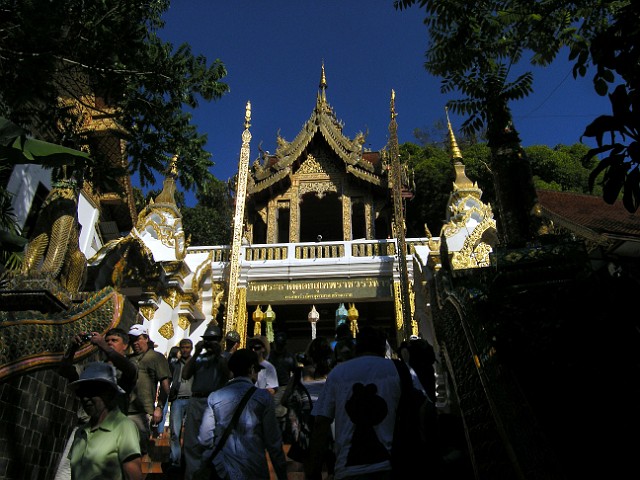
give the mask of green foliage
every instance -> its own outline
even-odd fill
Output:
[[[183,223],[187,237],[190,245],[206,246],[219,245],[229,245],[231,241],[231,227],[230,218],[222,213],[219,209],[199,205],[194,206],[196,207],[183,209]]]
[[[408,158],[408,165],[414,170],[416,188],[415,197],[407,203],[407,236],[424,236],[425,223],[433,235],[438,236],[445,220],[447,204],[455,177],[450,151],[434,144],[423,146],[406,143],[400,146],[401,158]],[[559,145],[554,148],[546,146],[532,146],[525,149],[531,167],[535,188],[582,193],[590,193],[589,176],[594,164],[583,165],[581,160],[589,148],[578,143],[571,146]],[[482,202],[493,205],[495,214],[496,197],[492,171],[490,166],[491,150],[486,143],[468,145],[462,149],[462,153],[466,176],[482,190]]]
[[[407,202],[406,211],[407,237],[425,237],[425,224],[434,236],[438,236],[444,219],[446,215],[446,207],[454,177],[449,156],[444,149],[433,146],[420,147],[410,143],[406,143],[400,146],[400,157],[407,160],[408,167],[414,170],[415,178],[415,196]]]
[[[584,161],[590,161],[597,155],[603,155],[601,161],[593,171],[589,180],[592,190],[597,184],[602,187],[603,197],[606,202],[612,204],[622,195],[623,204],[628,211],[636,212],[640,204],[640,92],[637,87],[640,80],[640,54],[637,49],[640,39],[640,5],[636,2],[622,7],[616,14],[614,23],[601,31],[593,40],[590,46],[590,51],[594,62],[597,66],[597,72],[594,78],[594,87],[599,94],[604,95],[608,93],[610,84],[614,82],[616,75],[625,82],[617,86],[609,96],[612,107],[612,115],[601,115],[586,127],[583,136],[595,138],[598,146],[587,153],[584,157]],[[610,142],[604,143],[605,134],[609,134]]]
[[[191,245],[207,246],[216,245],[230,245],[232,234],[232,218],[233,214],[231,197],[226,183],[216,179],[211,179],[196,195],[198,202],[195,207],[185,207],[181,209],[183,217],[183,227]]]
[[[460,2],[456,0],[395,0],[394,5],[398,10],[416,5],[425,10],[428,41],[425,66],[428,71],[443,78],[442,88],[445,93],[458,90],[467,97],[449,102],[453,111],[469,116],[462,126],[466,131],[473,132],[487,126],[490,146],[500,148],[511,139],[500,135],[506,129],[514,131],[510,123],[509,102],[530,94],[532,78],[530,72],[511,80],[511,67],[520,62],[525,54],[531,54],[529,61],[532,65],[546,66],[554,60],[563,47],[569,47],[569,61],[574,61],[573,76],[585,76],[590,66],[595,66],[594,89],[600,95],[606,95],[618,76],[624,83],[616,87],[610,96],[614,114],[599,117],[586,127],[583,136],[596,138],[598,146],[583,157],[587,164],[598,154],[607,154],[593,169],[590,180],[591,191],[596,191],[599,184],[605,201],[612,203],[621,195],[626,209],[634,213],[640,205],[640,148],[638,143],[640,128],[637,111],[640,101],[637,86],[640,82],[640,54],[637,46],[640,42],[640,3],[627,0],[550,0],[542,2],[523,0],[491,0],[480,2]],[[603,144],[603,138],[606,133],[611,134],[611,143]],[[503,176],[496,164],[496,178]],[[517,142],[517,135],[510,140]]]
[[[63,0],[52,2],[48,0],[0,0],[0,57],[3,61],[0,79],[0,113],[24,128],[41,133],[47,140],[77,149],[94,147],[97,139],[88,135],[78,110],[59,103],[59,97],[72,98],[84,106],[88,97],[95,93],[100,111],[91,112],[93,116],[115,121],[118,128],[109,132],[126,141],[131,173],[138,172],[143,186],[155,183],[154,172],[165,172],[173,154],[179,154],[180,183],[186,190],[212,179],[210,154],[203,149],[206,139],[191,122],[189,110],[197,107],[200,100],[210,101],[220,98],[229,88],[220,80],[226,76],[226,69],[219,59],[209,63],[205,57],[194,55],[187,44],[176,47],[160,40],[156,32],[164,25],[161,16],[169,7],[169,0],[103,0],[99,1]],[[99,188],[109,179],[104,167],[107,163],[95,158],[96,162],[81,169],[84,176]]]

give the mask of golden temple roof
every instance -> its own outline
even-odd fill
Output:
[[[316,104],[310,117],[295,138],[290,143],[278,135],[277,141],[278,145],[275,154],[263,156],[261,165],[254,164],[250,186],[248,193],[256,193],[276,183],[290,174],[295,163],[309,146],[316,136],[323,138],[334,152],[344,163],[346,171],[363,180],[378,186],[386,184],[386,172],[382,167],[381,155],[377,152],[364,152],[363,146],[365,139],[365,135],[359,132],[353,140],[343,134],[343,124],[337,118],[326,97],[327,81],[323,62]]]

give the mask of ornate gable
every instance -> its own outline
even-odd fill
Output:
[[[317,156],[316,152],[309,152],[310,147],[315,139],[323,138],[337,158],[341,160],[344,166],[342,170],[364,181],[380,187],[386,186],[386,171],[381,168],[380,155],[374,152],[363,152],[363,146],[365,139],[365,135],[359,132],[353,140],[343,134],[343,124],[336,117],[326,98],[326,82],[323,64],[321,79],[315,107],[310,117],[293,141],[289,142],[279,135],[277,139],[278,146],[274,155],[263,154],[262,161],[255,160],[249,181],[248,194],[257,193],[278,183],[289,176],[312,157]]]

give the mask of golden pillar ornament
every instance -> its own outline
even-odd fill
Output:
[[[350,303],[349,306],[347,317],[350,322],[350,328],[352,336],[355,338],[358,332],[358,325],[357,321],[359,317],[359,313],[356,308],[354,303]]]

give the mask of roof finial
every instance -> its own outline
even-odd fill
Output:
[[[325,70],[324,59],[322,62],[321,72],[321,76],[319,86],[321,90],[324,97],[324,91],[325,91],[327,87],[327,83],[325,74]]]
[[[448,111],[448,107],[445,106],[445,110],[447,121],[449,139],[452,152],[452,159],[457,160],[462,159],[462,155],[455,138],[452,126],[449,118]]]
[[[395,111],[395,92],[393,88],[391,91],[390,111],[392,121],[394,119],[395,119],[397,115]]]
[[[246,106],[245,117],[245,121],[244,125],[245,129],[249,129],[251,125],[250,123],[251,117],[251,105],[250,101],[247,101]]]
[[[323,104],[327,102],[327,96],[326,92],[327,88],[327,78],[324,73],[324,58],[322,61],[322,70],[320,74],[320,83],[318,86],[320,89],[319,96],[320,102],[321,100]]]
[[[175,199],[174,195],[176,188],[175,180],[178,178],[178,155],[174,154],[169,164],[169,167],[163,184],[163,188],[159,195],[155,198],[155,203],[166,203],[175,204]]]
[[[178,160],[178,155],[176,154],[175,153],[170,162],[169,170],[168,174],[175,178],[178,176],[178,170],[177,166]]]

